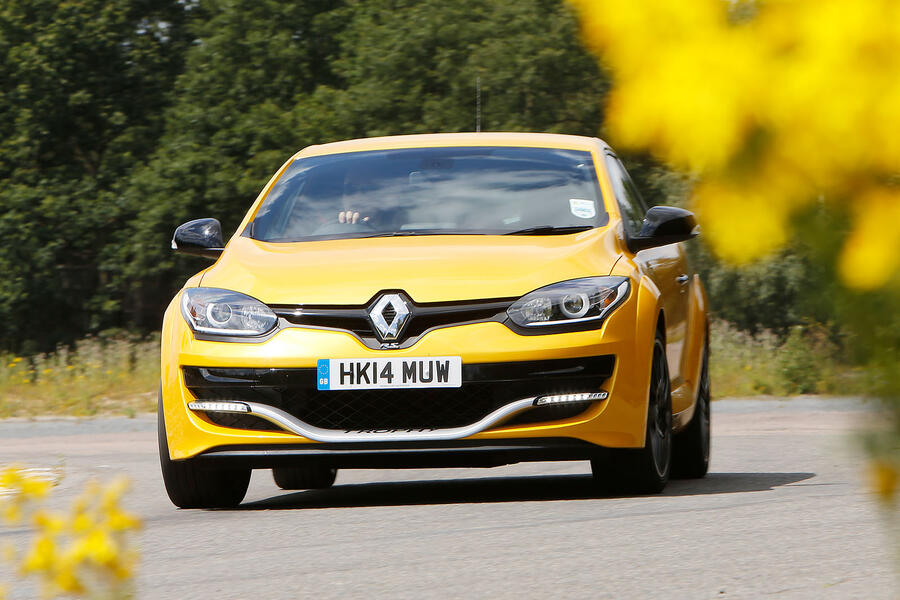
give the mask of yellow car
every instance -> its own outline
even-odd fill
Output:
[[[253,468],[273,469],[275,481],[282,489],[324,488],[334,484],[337,468],[498,466],[522,461],[589,460],[598,486],[638,493],[658,493],[672,476],[703,477],[708,467],[710,425],[707,304],[703,285],[687,264],[681,242],[698,235],[694,216],[684,209],[659,206],[647,209],[623,166],[609,146],[599,139],[564,135],[511,133],[461,133],[374,138],[311,146],[292,156],[267,184],[226,246],[216,219],[196,219],[177,228],[172,244],[176,251],[209,257],[216,263],[189,279],[165,312],[162,334],[159,428],[160,459],[168,496],[178,507],[228,507],[241,503]]]

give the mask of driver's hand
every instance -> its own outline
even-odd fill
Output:
[[[360,222],[360,213],[357,211],[349,210],[339,212],[338,217],[339,224],[340,223],[354,224]],[[369,220],[369,217],[363,217],[361,221],[366,222]]]

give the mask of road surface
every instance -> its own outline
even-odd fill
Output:
[[[91,477],[106,480],[125,473],[134,481],[124,505],[144,518],[145,527],[139,537],[141,556],[137,585],[139,599],[452,598],[899,598],[894,553],[900,541],[886,531],[884,509],[868,489],[864,456],[859,450],[852,431],[872,421],[871,410],[850,399],[803,398],[788,400],[724,400],[713,404],[713,456],[710,473],[704,480],[671,482],[662,496],[604,497],[591,488],[588,463],[529,463],[491,469],[342,471],[333,490],[286,493],[275,487],[268,471],[255,471],[245,503],[237,511],[176,511],[165,495],[156,458],[155,417],[0,421],[0,465],[17,462],[33,468],[56,468],[64,474],[51,503],[64,508]],[[29,533],[0,527],[0,541],[24,547]],[[16,584],[11,598],[36,598],[35,588]],[[1,567],[0,581],[12,579],[7,567]]]

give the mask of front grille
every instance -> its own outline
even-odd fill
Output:
[[[403,347],[411,346],[425,333],[436,328],[488,321],[504,321],[507,310],[515,299],[496,299],[418,304],[405,297],[409,311],[408,321],[396,343]],[[288,324],[323,327],[351,332],[367,346],[376,349],[381,348],[381,342],[373,328],[369,316],[369,310],[383,293],[378,293],[367,305],[353,306],[330,306],[273,304],[269,307]],[[391,323],[396,314],[393,306],[387,305],[383,313],[386,322]]]
[[[612,372],[613,356],[496,364],[464,365],[462,388],[429,389],[320,391],[315,388],[315,369],[234,369],[183,367],[185,380],[191,393],[199,400],[232,400],[254,402],[276,407],[311,425],[325,429],[345,431],[397,429],[442,429],[465,426],[477,422],[495,410],[521,398],[550,394],[597,391]],[[567,405],[536,407],[513,417],[508,424],[521,424],[563,419],[579,414],[588,408],[591,402]],[[212,421],[224,426],[251,429],[272,429],[277,427],[265,421],[244,415],[226,416],[210,414]]]
[[[262,418],[252,415],[237,413],[211,412],[204,413],[208,419],[219,426],[245,430],[268,431],[284,431],[281,427]]]

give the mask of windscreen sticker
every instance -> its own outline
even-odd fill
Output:
[[[571,213],[578,218],[587,219],[595,217],[596,213],[595,202],[591,200],[579,199],[570,199],[569,201]]]

